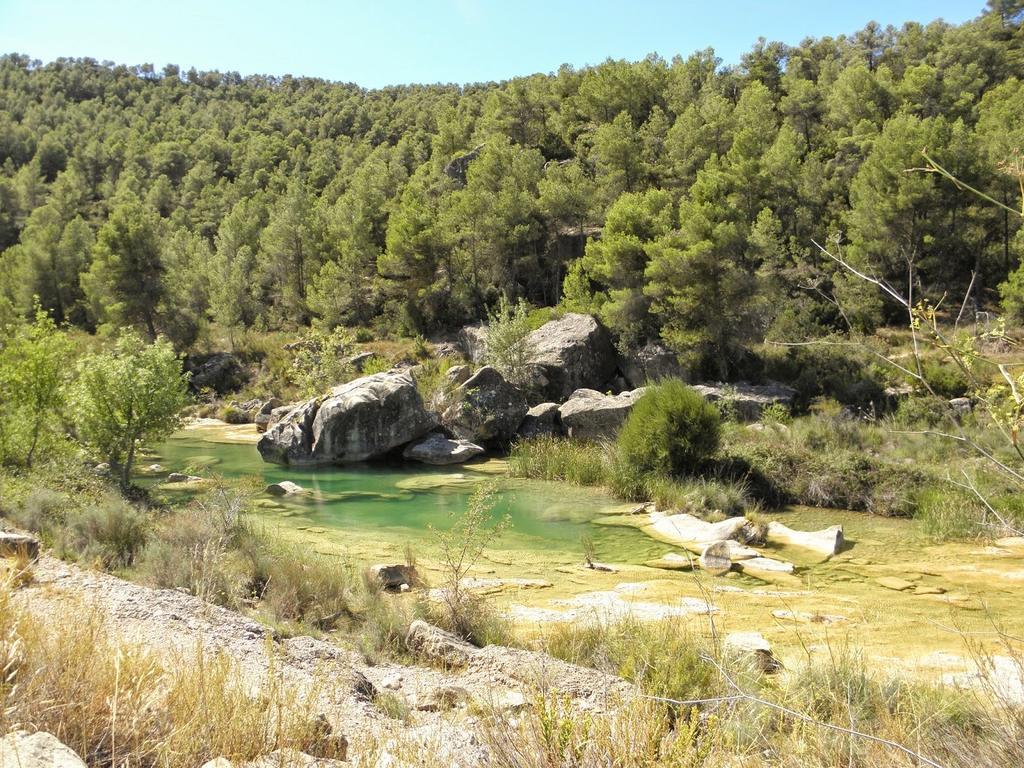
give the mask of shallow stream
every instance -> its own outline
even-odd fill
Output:
[[[502,461],[453,468],[370,465],[343,468],[293,469],[264,464],[256,451],[252,426],[204,425],[182,431],[158,449],[153,459],[166,470],[229,478],[257,476],[263,484],[289,479],[309,490],[308,495],[281,499],[265,496],[259,502],[258,520],[276,538],[326,555],[348,558],[354,563],[401,562],[408,543],[428,581],[440,582],[434,529],[448,527],[481,481],[492,480],[499,489],[493,515],[507,515],[512,525],[485,554],[474,574],[524,632],[544,632],[551,622],[616,616],[628,612],[638,617],[678,616],[699,632],[761,632],[784,661],[848,649],[931,676],[956,674],[971,667],[966,640],[1000,652],[995,626],[1018,636],[1024,635],[1024,542],[978,543],[935,543],[913,522],[838,510],[795,508],[771,516],[794,528],[808,531],[842,523],[848,545],[827,561],[797,548],[774,548],[768,555],[795,563],[795,574],[774,576],[771,583],[734,573],[716,579],[702,573],[663,571],[643,564],[677,549],[646,534],[647,515],[629,515],[632,508],[600,491],[554,483],[508,479]],[[592,540],[597,560],[614,566],[613,573],[582,568],[584,536]],[[187,487],[159,486],[164,493],[187,493]]]

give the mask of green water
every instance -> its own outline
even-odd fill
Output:
[[[258,513],[264,521],[344,543],[346,539],[362,543],[409,543],[416,547],[433,543],[431,528],[446,529],[465,508],[473,489],[481,482],[494,481],[497,488],[492,518],[508,517],[511,526],[496,545],[505,552],[539,553],[579,560],[582,553],[581,539],[586,536],[593,540],[597,558],[636,564],[659,556],[669,549],[635,529],[594,524],[600,517],[623,512],[623,504],[600,492],[547,482],[513,480],[458,468],[434,468],[423,466],[371,464],[323,468],[289,468],[263,463],[254,445],[217,443],[186,430],[157,448],[154,458],[168,471],[192,471],[202,476],[219,475],[227,479],[254,475],[267,484],[289,479],[311,492],[304,497],[291,497],[286,500],[264,496]]]

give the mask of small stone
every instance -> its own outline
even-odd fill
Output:
[[[200,481],[203,479],[197,476],[173,472],[167,476],[167,483],[187,483]]]
[[[279,482],[270,484],[266,487],[265,492],[271,495],[278,496],[288,496],[302,494],[307,492],[305,488],[291,481],[284,480]]]
[[[410,583],[416,583],[418,576],[415,567],[404,564],[375,564],[366,569],[370,578],[376,580],[384,589],[400,589],[404,584],[408,590]]]
[[[764,636],[757,632],[751,631],[731,632],[725,637],[723,645],[726,651],[741,657],[749,658],[758,670],[767,674],[774,673],[782,669],[782,665],[774,655],[770,645]]]
[[[732,567],[732,560],[730,556],[730,550],[727,541],[718,541],[705,547],[700,555],[699,562],[701,568],[711,574],[716,576],[726,574]]]
[[[891,576],[877,577],[874,582],[885,588],[896,591],[905,591],[913,588],[914,584],[910,581],[897,577]]]
[[[838,615],[832,615],[803,611],[796,611],[785,609],[772,610],[772,616],[781,620],[812,624],[824,624],[829,625],[847,621],[847,617]]]
[[[946,590],[942,587],[923,585],[918,585],[914,590],[914,595],[938,595],[945,594]]]
[[[397,690],[402,687],[403,679],[402,675],[396,672],[388,675],[382,680],[380,686],[385,689],[390,690]]]

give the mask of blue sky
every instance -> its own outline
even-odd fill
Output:
[[[353,82],[369,87],[412,82],[474,82],[556,70],[564,62],[580,67],[610,57],[636,60],[653,51],[667,58],[711,46],[726,63],[735,63],[759,36],[794,44],[805,37],[853,33],[871,19],[898,26],[907,20],[928,21],[940,17],[956,24],[979,15],[985,0],[796,0],[715,2],[683,0],[517,0],[513,3],[482,0],[364,0],[355,3],[348,0],[181,0],[165,3],[117,0],[0,0],[0,52],[21,52],[45,61],[61,56],[85,56],[127,64],[152,63],[159,68],[168,62],[187,67],[279,75],[289,73]]]

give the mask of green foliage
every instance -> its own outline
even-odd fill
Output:
[[[288,377],[303,397],[311,397],[321,394],[351,378],[354,372],[348,360],[353,352],[353,337],[347,329],[338,327],[330,331],[315,328],[310,330],[297,344]]]
[[[530,378],[528,363],[532,351],[529,344],[528,335],[532,329],[529,318],[529,306],[521,300],[514,305],[502,294],[496,308],[488,314],[485,356],[486,363],[494,367],[512,384],[522,387],[528,383]]]
[[[478,645],[501,642],[509,637],[508,623],[482,598],[470,592],[464,585],[464,579],[486,550],[511,524],[508,517],[492,520],[495,490],[493,483],[483,483],[474,491],[464,512],[454,518],[452,525],[446,530],[432,529],[440,551],[443,579],[440,603],[427,614],[432,621]]]
[[[41,308],[37,308],[34,322],[17,326],[6,338],[0,336],[0,399],[4,404],[4,416],[0,425],[0,461],[15,461],[31,466],[40,445],[53,443],[64,416],[72,357],[72,343]]]
[[[117,469],[122,486],[128,485],[136,451],[144,441],[158,441],[167,437],[179,423],[179,413],[188,400],[186,384],[180,361],[169,342],[162,339],[148,345],[132,332],[127,332],[107,351],[87,355],[79,361],[74,397],[77,429],[81,439],[90,449]]]
[[[844,232],[847,258],[894,285],[906,285],[908,263],[933,296],[960,296],[977,274],[972,299],[981,309],[992,288],[1003,282],[1006,311],[1015,313],[1013,272],[1021,254],[1020,225],[932,174],[909,173],[924,146],[962,179],[1015,208],[1021,192],[1012,175],[1000,172],[1024,134],[1014,14],[993,8],[967,23],[864,30],[788,45],[759,41],[736,67],[723,67],[710,49],[674,59],[617,60],[499,83],[394,87],[375,91],[308,78],[251,76],[105,65],[86,59],[41,64],[16,53],[0,58],[0,97],[7,106],[0,127],[0,306],[27,318],[35,295],[57,323],[130,325],[187,347],[211,320],[230,333],[293,329],[310,322],[429,334],[482,318],[501,292],[535,304],[598,312],[627,348],[660,336],[686,357],[697,374],[744,377],[745,350],[767,332],[777,339],[873,326],[894,314],[812,246]]]
[[[678,380],[666,380],[647,389],[635,405],[618,435],[617,446],[625,463],[643,473],[651,472],[676,476],[690,473],[717,450],[719,439],[719,413],[701,395]]]

